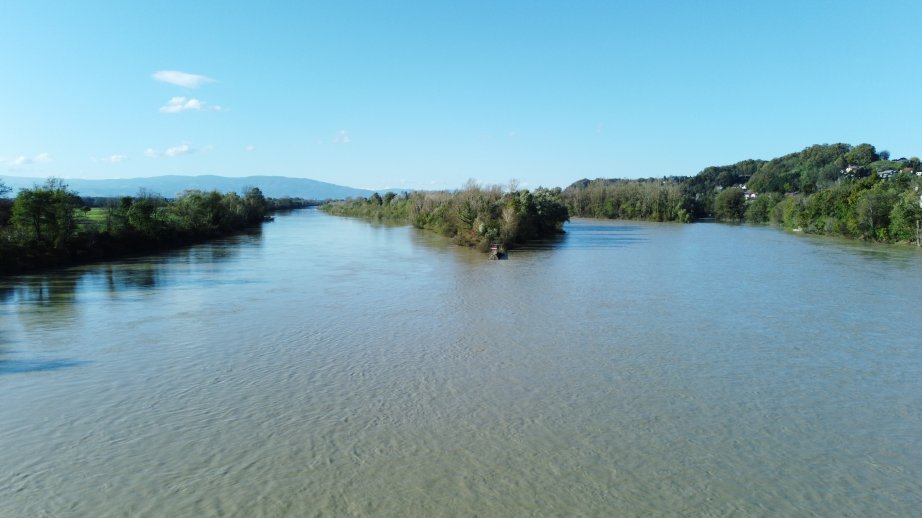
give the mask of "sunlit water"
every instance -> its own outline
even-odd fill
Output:
[[[656,515],[917,516],[922,504],[922,254],[915,248],[873,246],[789,234],[769,228],[709,224],[671,225],[576,220],[559,240],[512,253],[508,261],[493,261],[429,233],[328,216],[310,209],[280,217],[257,233],[157,256],[0,280],[0,516],[643,516]]]

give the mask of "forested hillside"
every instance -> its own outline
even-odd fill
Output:
[[[830,234],[887,242],[915,240],[918,222],[922,219],[922,164],[917,157],[892,159],[887,151],[877,151],[873,145],[823,144],[769,160],[746,160],[730,165],[709,167],[692,177],[669,177],[634,180],[604,179],[577,181],[564,190],[563,197],[572,215],[579,216],[685,222],[710,217],[723,221],[770,222],[813,233]]]

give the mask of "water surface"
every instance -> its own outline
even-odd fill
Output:
[[[166,254],[0,280],[0,516],[343,516],[699,515],[912,516],[922,507],[922,308],[922,253],[913,248],[885,247],[787,234],[771,228],[709,224],[677,225],[575,220],[564,237],[511,253],[508,261],[492,261],[430,233],[333,217],[309,209],[278,218],[258,232]]]

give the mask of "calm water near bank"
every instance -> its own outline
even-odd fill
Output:
[[[881,246],[788,234],[772,228],[710,224],[678,225],[575,220],[561,239],[512,252],[508,261],[491,261],[431,233],[334,217],[309,209],[278,218],[258,232],[170,253],[0,280],[0,516],[523,516],[644,516],[655,515],[914,516],[922,506],[922,256],[917,248]]]

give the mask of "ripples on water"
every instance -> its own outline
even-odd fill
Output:
[[[0,516],[277,515],[515,515],[720,515],[913,516],[922,505],[922,390],[917,296],[922,286],[919,251],[806,238],[755,226],[631,224],[577,219],[563,237],[513,252],[509,261],[490,261],[434,235],[304,211],[278,218],[261,233],[158,256],[4,280],[0,287]]]

